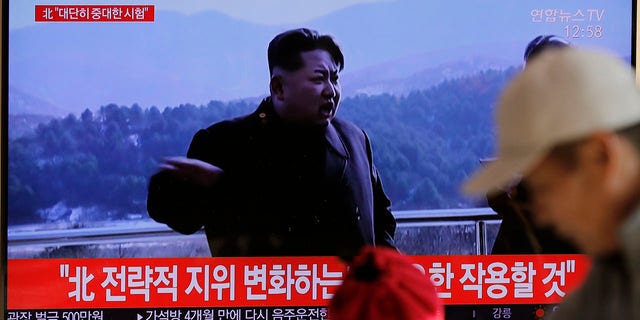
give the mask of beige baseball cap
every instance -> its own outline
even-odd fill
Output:
[[[496,112],[498,154],[496,159],[474,173],[463,186],[463,191],[467,194],[491,194],[509,185],[519,176],[525,176],[553,147],[585,136],[598,130],[613,130],[626,127],[640,122],[640,93],[636,84],[633,70],[628,63],[608,52],[583,48],[567,48],[560,50],[548,50],[529,63],[526,68],[511,81],[502,92]]]

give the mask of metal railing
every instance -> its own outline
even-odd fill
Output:
[[[202,230],[192,235],[182,235],[162,224],[149,220],[144,222],[137,222],[123,221],[120,225],[111,226],[86,228],[51,230],[26,230],[19,231],[10,227],[8,234],[8,247],[12,248],[28,246],[53,247],[91,245],[144,242],[153,242],[172,241],[178,239],[186,239],[205,236]],[[486,227],[487,223],[499,223],[500,217],[489,208],[473,208],[468,209],[415,210],[405,211],[394,211],[393,213],[398,223],[398,228],[417,225],[426,226],[467,224],[475,223],[476,241],[477,246],[476,251],[479,255],[487,252],[487,236]]]

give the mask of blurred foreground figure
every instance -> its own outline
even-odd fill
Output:
[[[443,306],[437,295],[435,288],[427,276],[417,269],[409,258],[397,251],[389,248],[367,246],[360,253],[353,261],[343,283],[334,296],[329,305],[329,315],[331,320],[396,320],[444,320]]]
[[[521,187],[528,195],[522,202],[523,207],[528,207],[537,225],[550,226],[592,258],[593,264],[585,282],[562,303],[551,319],[640,319],[640,93],[636,85],[634,73],[628,63],[607,53],[569,48],[545,52],[532,61],[506,88],[501,97],[496,116],[498,153],[497,159],[472,176],[464,186],[465,192],[471,194],[497,193],[514,183],[514,178],[520,178]]]

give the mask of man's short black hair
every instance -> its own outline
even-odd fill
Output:
[[[529,42],[525,50],[524,55],[524,61],[527,62],[547,48],[558,48],[567,47],[571,44],[565,39],[561,37],[554,35],[539,35]]]
[[[317,31],[305,28],[300,28],[282,32],[272,39],[268,47],[268,62],[271,76],[275,67],[279,67],[289,71],[294,71],[304,66],[300,53],[320,49],[327,51],[341,71],[344,66],[344,58],[340,48],[332,36],[328,35],[320,35]]]

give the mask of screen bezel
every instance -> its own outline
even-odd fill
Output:
[[[0,110],[0,118],[1,124],[0,139],[2,139],[0,151],[1,167],[0,178],[2,182],[0,189],[1,194],[0,199],[0,274],[0,298],[2,302],[0,306],[0,312],[5,316],[7,303],[7,205],[7,174],[8,166],[7,162],[8,146],[8,119],[7,115],[8,101],[8,67],[9,1],[3,1],[0,7],[0,15],[2,18],[2,32],[0,35],[0,49],[2,53],[2,62],[0,65],[0,96],[2,103],[2,110]],[[640,13],[637,9],[637,0],[632,0],[631,41],[631,63],[634,68],[637,66],[637,55],[639,40],[639,36],[637,22],[640,17]],[[636,81],[640,86],[640,73],[636,72]]]

